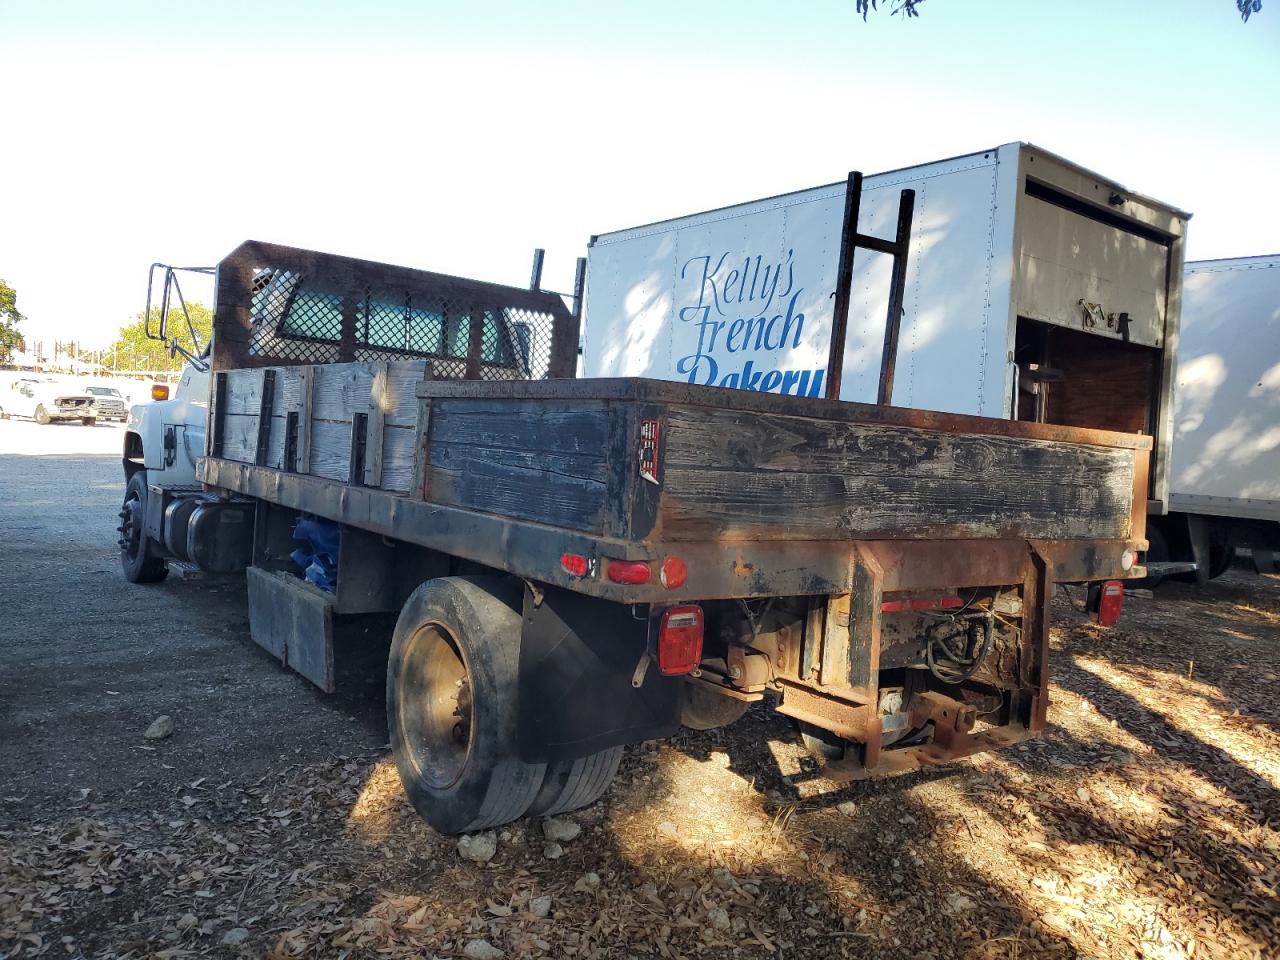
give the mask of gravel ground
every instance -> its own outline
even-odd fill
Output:
[[[1280,772],[1279,581],[1236,569],[1204,591],[1172,584],[1151,600],[1132,599],[1117,630],[1091,627],[1066,596],[1058,598],[1053,657],[1057,680],[1048,735],[1019,749],[885,781],[842,787],[820,778],[784,720],[759,707],[732,728],[632,748],[607,799],[568,818],[581,831],[549,859],[544,824],[524,821],[497,832],[493,859],[474,863],[412,815],[387,755],[378,684],[348,682],[336,697],[323,697],[251,644],[240,579],[131,587],[118,573],[113,530],[121,490],[120,429],[0,421],[0,611],[0,957],[80,957],[753,957],[1262,957],[1280,954]],[[146,740],[142,732],[162,713],[176,721],[169,739]]]

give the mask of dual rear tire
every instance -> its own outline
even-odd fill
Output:
[[[617,769],[623,748],[613,747],[582,759],[545,764],[522,761],[517,752],[519,642],[522,623],[522,584],[517,580],[494,577],[450,577],[429,581],[415,590],[399,614],[388,664],[387,709],[390,744],[405,791],[417,812],[438,831],[453,834],[496,827],[525,815],[553,815],[586,806],[604,794]]]

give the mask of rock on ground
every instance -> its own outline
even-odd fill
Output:
[[[145,738],[154,740],[165,739],[172,735],[175,730],[175,724],[172,718],[168,715],[161,715],[151,723],[143,734]]]
[[[569,842],[576,838],[581,832],[581,826],[572,819],[549,817],[542,820],[542,831],[547,840],[563,843]]]
[[[464,859],[479,863],[489,862],[497,852],[497,835],[491,831],[485,833],[470,835],[462,835],[457,844],[457,853]]]
[[[238,945],[245,942],[248,938],[250,934],[249,930],[243,927],[233,927],[225,932],[220,940],[223,945]]]

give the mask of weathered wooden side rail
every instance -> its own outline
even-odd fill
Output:
[[[210,453],[217,458],[401,494],[448,507],[598,536],[643,542],[836,541],[900,539],[1072,539],[1141,540],[1144,536],[1148,437],[637,380],[559,381],[432,381],[427,360],[231,370],[217,374]]]

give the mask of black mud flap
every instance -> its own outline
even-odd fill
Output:
[[[247,571],[250,629],[252,639],[284,664],[309,680],[326,693],[335,691],[333,596],[305,581],[284,572],[267,571],[257,567],[249,567]]]
[[[680,678],[664,677],[650,663],[639,686],[632,685],[641,657],[647,653],[649,623],[645,614],[636,620],[630,607],[549,586],[538,586],[536,595],[525,585],[519,679],[518,752],[526,763],[580,758],[613,746],[670,736],[679,728]]]

